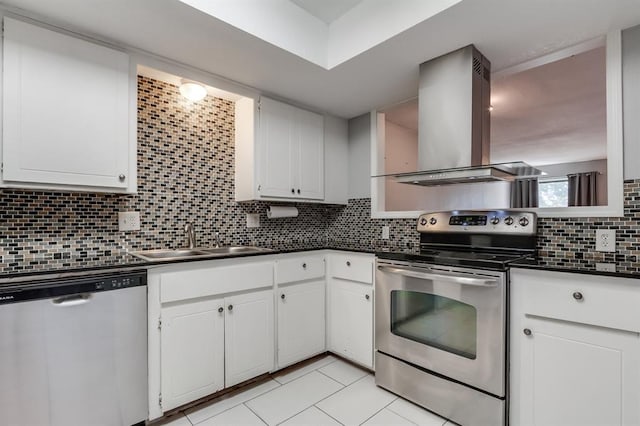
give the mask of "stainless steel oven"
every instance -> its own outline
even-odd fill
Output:
[[[508,263],[535,251],[535,224],[535,214],[518,212],[514,220],[510,211],[486,212],[445,212],[424,214],[419,220],[418,229],[421,233],[421,248],[418,254],[395,253],[379,254],[376,268],[375,301],[376,383],[457,423],[467,426],[499,426],[507,423],[507,367]]]

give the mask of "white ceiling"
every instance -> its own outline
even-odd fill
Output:
[[[495,71],[600,35],[614,28],[626,28],[640,23],[640,4],[638,0],[464,0],[434,15],[346,60],[334,59],[340,65],[326,69],[176,0],[1,0],[4,4],[23,14],[119,45],[131,46],[252,87],[263,93],[290,100],[298,104],[346,118],[354,117],[375,108],[393,104],[417,95],[418,67],[420,63],[473,42],[491,61]],[[376,20],[379,31],[396,31],[394,15],[386,15]],[[393,5],[404,4],[411,0],[367,0],[368,4]],[[346,14],[356,14],[363,2],[349,10]],[[353,25],[353,32],[358,34],[361,26]],[[261,0],[272,2],[287,0]]]
[[[294,3],[305,10],[312,15],[326,23],[329,24],[361,2],[363,0],[290,0]]]

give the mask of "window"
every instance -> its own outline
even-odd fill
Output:
[[[568,207],[568,178],[556,178],[558,179],[546,180],[540,180],[538,186],[539,207]]]

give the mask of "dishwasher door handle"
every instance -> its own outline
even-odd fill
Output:
[[[432,273],[413,268],[384,266],[381,265],[377,267],[381,271],[416,278],[425,279],[433,281],[436,280],[449,282],[462,285],[486,287],[495,287],[498,283],[497,279],[489,278],[477,278],[447,275]]]
[[[92,295],[89,293],[81,293],[83,294],[78,294],[66,296],[61,297],[52,299],[52,303],[57,306],[62,307],[66,307],[79,305],[84,304],[90,302]]]

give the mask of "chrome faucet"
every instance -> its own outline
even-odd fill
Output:
[[[219,248],[220,246],[220,236],[219,232],[215,232],[214,236],[215,248]]]
[[[194,227],[192,223],[186,223],[184,229],[184,230],[186,234],[188,249],[189,247],[191,249],[195,247],[196,243],[195,231]]]

